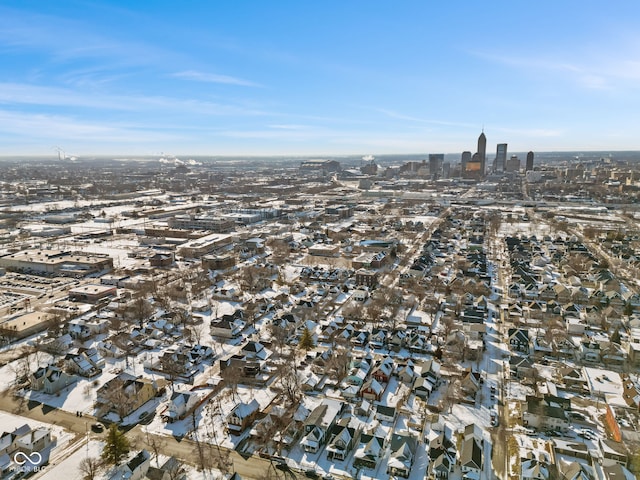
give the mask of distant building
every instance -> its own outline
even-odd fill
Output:
[[[472,155],[470,151],[464,151],[461,156],[461,177],[465,177],[466,168],[468,163],[472,160]]]
[[[493,170],[496,172],[504,172],[506,167],[507,155],[507,146],[506,142],[501,144],[497,144],[496,156]]]
[[[508,172],[519,172],[521,167],[520,160],[517,155],[512,155],[507,162],[505,171]]]
[[[233,243],[233,237],[228,234],[220,234],[214,233],[203,237],[189,241],[181,245],[179,249],[179,254],[185,257],[192,258],[200,258],[205,255],[210,254],[217,251],[221,251]]]
[[[302,162],[300,166],[300,173],[320,173],[325,174],[329,173],[338,172],[341,170],[341,164],[337,161],[333,160],[319,159],[313,159]]]
[[[349,217],[353,216],[353,208],[349,206],[345,205],[332,205],[326,207],[325,211],[326,215],[327,215],[341,219],[349,218]]]
[[[450,178],[451,174],[451,164],[448,162],[444,162],[442,168],[442,177],[443,179],[447,179]]]
[[[201,216],[187,215],[177,215],[173,218],[168,220],[169,227],[176,229],[195,230],[208,230],[214,233],[228,233],[235,229],[235,224],[232,219],[225,217],[219,216],[199,215]]]
[[[416,173],[420,171],[428,170],[428,166],[425,159],[421,161],[410,161],[403,164],[400,168],[399,173]]]
[[[487,140],[483,130],[478,139],[478,148],[477,150],[478,160],[480,163],[480,177],[483,178],[486,172],[486,146]]]
[[[107,255],[101,254],[89,254],[69,251],[49,250],[38,250],[30,249],[0,257],[0,266],[10,271],[16,271],[37,274],[54,274],[64,276],[72,276],[81,277],[102,271],[110,271],[113,267],[113,259]]]
[[[115,296],[117,291],[117,286],[98,284],[90,284],[88,285],[80,286],[69,290],[69,301],[89,303],[93,304],[104,298]]]
[[[219,255],[205,255],[202,259],[202,264],[204,268],[211,270],[222,270],[230,268],[236,265],[236,255],[232,252],[223,254]]]
[[[526,162],[526,166],[525,170],[528,172],[533,170],[534,156],[534,152],[530,151],[527,153]]]
[[[365,175],[376,175],[378,170],[378,166],[373,160],[361,166],[360,169],[361,173]]]
[[[373,288],[378,285],[379,276],[378,272],[364,269],[360,269],[356,271],[355,277],[356,285],[361,286],[365,286],[369,288]]]
[[[166,252],[164,253],[158,253],[150,257],[149,261],[151,266],[156,267],[164,267],[171,266],[174,262],[175,258],[173,252]]]
[[[432,180],[436,180],[442,177],[442,171],[444,160],[444,154],[429,154],[429,175]]]
[[[483,174],[482,172],[483,164],[480,159],[480,154],[476,153],[472,156],[470,161],[466,162],[465,166],[465,170],[463,172],[463,178],[474,179],[478,180],[482,178]]]

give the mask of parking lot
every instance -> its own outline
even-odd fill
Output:
[[[5,314],[14,314],[35,306],[34,304],[60,296],[60,292],[66,291],[69,288],[80,283],[78,280],[65,277],[44,277],[12,272],[8,272],[0,277],[0,313]]]

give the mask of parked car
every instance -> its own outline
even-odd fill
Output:
[[[499,419],[498,414],[496,410],[492,410],[490,415],[491,421],[491,425],[495,427],[498,426],[499,422]]]
[[[104,425],[100,423],[95,423],[91,425],[91,430],[96,433],[102,433],[104,430]]]

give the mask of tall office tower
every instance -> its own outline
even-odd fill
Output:
[[[444,161],[444,154],[429,154],[429,173],[431,179],[436,180],[442,177],[442,168]]]
[[[506,142],[501,144],[497,144],[496,159],[496,166],[495,171],[499,172],[503,172],[505,169],[507,157],[507,146]]]
[[[528,152],[526,159],[526,171],[531,171],[533,170],[534,156],[534,152],[530,151],[531,152]]]
[[[444,179],[446,179],[450,178],[451,170],[451,166],[450,162],[444,162],[442,166],[442,178]]]
[[[486,170],[486,137],[483,131],[482,132],[478,139],[478,147],[477,151],[480,164],[480,177],[484,177]]]
[[[463,153],[462,151],[461,162],[461,177],[465,177],[466,168],[468,163],[472,160],[472,155],[470,151],[464,151]]]

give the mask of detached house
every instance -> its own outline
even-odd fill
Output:
[[[410,436],[401,434],[393,434],[390,443],[391,452],[387,467],[387,474],[395,476],[399,476],[404,478],[408,478],[415,459],[417,444],[416,439]]]
[[[235,435],[241,434],[253,421],[255,417],[260,411],[260,407],[258,401],[254,399],[249,403],[238,403],[227,416],[226,419],[228,432]]]
[[[381,383],[388,383],[390,379],[393,372],[393,361],[390,357],[386,357],[380,364],[373,369],[372,376],[374,379]]]
[[[529,332],[527,329],[513,328],[508,329],[508,342],[512,349],[521,352],[528,353],[530,343]]]
[[[438,479],[449,479],[449,474],[453,472],[456,462],[457,453],[455,444],[453,440],[453,432],[445,426],[441,431],[431,430],[425,440],[428,446],[428,454],[430,460],[428,470],[428,474]]]
[[[460,453],[459,461],[461,469],[464,474],[472,473],[480,475],[483,470],[484,465],[483,460],[483,453],[484,441],[482,437],[482,431],[476,425],[472,424],[465,427],[463,440],[460,447]]]
[[[150,467],[151,457],[150,453],[143,449],[135,456],[125,464],[119,467],[115,477],[130,480],[141,480],[145,478]]]
[[[124,407],[122,417],[126,417],[150,400],[157,394],[158,388],[155,381],[141,376],[135,376],[122,372],[99,388],[97,392],[96,407],[96,416],[100,418],[117,409]],[[114,399],[117,399],[118,405],[114,404]]]
[[[365,382],[362,387],[360,393],[362,397],[368,400],[375,401],[380,401],[385,389],[374,377]]]
[[[326,449],[328,459],[344,461],[353,448],[357,439],[359,432],[354,428],[349,426],[349,417],[341,420],[335,425],[331,429],[329,433],[329,440]]]
[[[166,421],[171,422],[182,419],[197,406],[200,400],[200,396],[197,392],[186,391],[184,392],[174,392],[171,397],[169,405],[163,416]]]
[[[421,377],[423,376],[415,378],[413,385],[413,393],[418,397],[422,399],[428,398],[435,387],[428,377]]]
[[[384,449],[384,437],[371,434],[362,434],[360,438],[360,443],[354,455],[354,467],[362,467],[372,469],[376,468]]]
[[[8,454],[12,454],[18,448],[17,443],[18,439],[25,435],[29,434],[31,431],[31,427],[27,424],[22,425],[22,426],[15,429],[11,432],[2,432],[0,435],[0,455]]]
[[[550,476],[549,465],[534,458],[532,459],[523,459],[521,462],[521,480],[549,480]]]
[[[66,373],[56,366],[51,365],[49,366],[40,368],[31,375],[31,390],[42,391],[49,394],[56,394],[69,385],[76,381],[76,377]]]
[[[566,411],[571,409],[570,401],[552,396],[548,395],[542,398],[531,396],[527,396],[525,406],[523,409],[523,425],[542,430],[547,429],[554,429],[566,430],[569,426],[569,421]]]
[[[329,432],[336,423],[339,415],[343,407],[343,403],[335,400],[328,399],[324,399],[322,404],[315,408],[309,415],[304,423],[304,435],[300,443],[305,451],[311,453],[316,453],[329,439]]]

